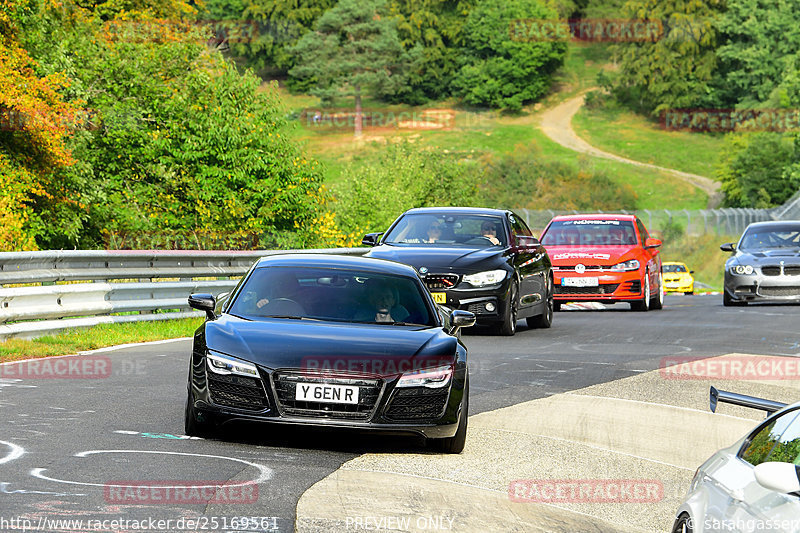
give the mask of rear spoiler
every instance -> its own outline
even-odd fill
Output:
[[[710,389],[710,410],[715,413],[718,402],[722,402],[766,411],[769,415],[786,407],[788,404],[737,393],[719,390],[712,386]]]

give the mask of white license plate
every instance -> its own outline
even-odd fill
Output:
[[[355,386],[307,383],[297,382],[295,400],[319,402],[334,403],[358,404],[358,397],[359,387]]]
[[[599,279],[596,277],[564,277],[561,282],[562,286],[585,287],[595,287],[599,285]]]

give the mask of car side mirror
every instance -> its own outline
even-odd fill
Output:
[[[453,310],[450,315],[450,319],[451,329],[450,334],[453,335],[461,328],[470,327],[474,325],[476,321],[476,318],[474,314],[470,312],[461,310]]]
[[[368,246],[376,246],[379,242],[380,238],[383,234],[383,232],[378,233],[370,233],[365,235],[362,240],[361,244]]]
[[[695,272],[694,270],[690,270],[689,273],[690,274],[694,274]]]
[[[650,249],[657,248],[662,246],[662,241],[656,238],[648,237],[645,242],[644,249]]]
[[[535,246],[539,244],[539,240],[533,236],[523,235],[517,235],[516,238],[516,243],[517,247],[522,248],[530,248]]]
[[[781,493],[795,493],[800,491],[800,475],[798,472],[798,468],[795,464],[780,462],[765,462],[754,467],[754,474],[757,481],[760,485],[768,489]]]
[[[188,299],[188,303],[190,307],[205,312],[208,319],[215,319],[216,317],[214,311],[216,303],[214,296],[208,293],[197,293],[195,294],[191,294]]]
[[[736,251],[736,247],[735,243],[725,243],[720,246],[720,250],[726,252],[734,252]]]

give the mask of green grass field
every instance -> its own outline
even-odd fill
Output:
[[[591,144],[606,151],[638,161],[713,178],[714,170],[723,142],[722,134],[711,134],[670,131],[663,130],[656,121],[624,109],[610,101],[604,107],[590,108],[584,106],[574,117],[572,123],[577,134]]]

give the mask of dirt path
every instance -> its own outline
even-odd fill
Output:
[[[667,172],[699,188],[708,194],[709,198],[708,208],[718,207],[721,199],[718,183],[706,177],[629,159],[599,149],[589,144],[577,135],[571,125],[571,120],[583,104],[585,92],[543,112],[541,117],[540,128],[550,139],[567,148],[580,153],[656,170]]]

